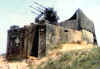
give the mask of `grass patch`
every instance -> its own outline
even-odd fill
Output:
[[[95,48],[90,51],[88,51],[78,50],[64,53],[62,53],[62,56],[58,59],[60,60],[55,60],[49,59],[49,61],[47,61],[46,65],[43,67],[41,67],[41,65],[37,68],[40,69],[100,69],[100,48]]]

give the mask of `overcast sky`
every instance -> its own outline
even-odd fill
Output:
[[[4,53],[6,52],[7,36],[7,31],[11,25],[17,25],[22,26],[27,24],[31,24],[29,23],[34,22],[34,18],[37,16],[31,13],[32,10],[34,10],[29,7],[30,5],[37,6],[35,5],[34,5],[33,1],[36,1],[34,0],[0,0],[0,53]],[[53,7],[57,12],[60,17],[60,21],[61,21],[65,20],[69,18],[73,15],[77,8],[81,8],[86,15],[88,17],[93,21],[95,26],[96,32],[97,37],[99,45],[100,45],[100,39],[99,37],[100,33],[99,29],[100,29],[99,25],[100,26],[100,0],[36,0],[38,2],[44,6],[51,7]]]

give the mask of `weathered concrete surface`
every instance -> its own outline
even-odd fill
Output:
[[[18,29],[14,28],[13,30],[11,27],[9,31],[8,29],[8,36],[7,49],[7,56],[6,54],[7,59],[12,58],[10,57],[17,58],[23,57],[23,54],[22,56],[23,52],[23,46],[22,46],[20,41],[19,41],[22,35],[21,33],[23,29],[21,28]]]
[[[51,49],[56,46],[59,46],[59,44],[68,43],[74,43],[72,42],[77,43],[82,43],[80,42],[84,41],[89,44],[93,44],[93,39],[94,41],[93,34],[91,32],[84,30],[80,31],[71,29],[64,29],[63,27],[49,24],[46,24],[46,51],[50,50]]]
[[[23,42],[24,40],[24,48],[23,46],[24,50],[23,52],[25,53],[23,55],[26,57],[30,56],[31,54],[32,47],[34,47],[33,42],[35,37],[35,33],[37,28],[37,25],[33,24],[32,24],[28,26],[24,26],[25,31],[24,35],[25,35]]]
[[[34,37],[35,34],[34,34],[36,30],[36,27],[37,25],[32,24],[34,25],[31,24],[30,26],[26,26],[16,29],[9,29],[8,32],[8,40],[7,49],[7,53],[6,58],[9,59],[14,59],[18,58],[16,59],[20,58],[24,58],[31,55],[31,50],[33,45],[34,47],[33,43]],[[18,39],[20,40],[16,42],[16,39]]]
[[[82,40],[87,41],[87,43],[93,44],[94,40],[93,34],[92,33],[85,30],[82,30]]]
[[[47,52],[49,48],[50,49],[56,46],[59,46],[59,44],[68,43],[74,43],[72,42],[77,43],[81,43],[82,41],[87,43],[88,44],[94,44],[94,38],[92,33],[86,30],[84,30],[84,29],[79,31],[79,30],[70,29],[66,29],[62,27],[54,25],[48,24],[46,24],[46,48]]]
[[[47,50],[51,48],[56,45],[60,44],[61,43],[67,42],[67,36],[66,38],[67,34],[67,33],[64,32],[64,28],[59,26],[48,24],[46,24],[46,48]]]
[[[39,36],[39,40],[37,41],[39,41],[38,50],[38,57],[40,58],[45,56],[46,54],[46,25],[45,24],[39,25],[39,31],[38,29],[39,34],[38,38]]]
[[[77,42],[75,43],[82,41],[82,33],[81,32],[76,30],[68,29],[68,32],[66,32],[67,34],[66,38],[67,36],[67,42],[73,43],[71,42]]]

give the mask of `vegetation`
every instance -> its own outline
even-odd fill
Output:
[[[90,51],[86,50],[76,50],[69,52],[64,53],[60,53],[62,56],[56,59],[57,60],[49,59],[49,62],[48,60],[44,66],[42,65],[44,64],[39,65],[38,68],[39,69],[100,69],[100,48],[95,48]]]

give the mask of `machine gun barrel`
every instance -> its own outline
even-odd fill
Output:
[[[39,14],[33,11],[31,11],[33,14],[38,15],[39,15]]]
[[[43,11],[45,10],[39,7],[35,7],[38,9],[42,11]]]
[[[29,6],[33,9],[34,9],[40,13],[42,13],[44,12],[39,9],[31,6]]]
[[[44,7],[44,6],[40,4],[35,1],[34,0],[34,4],[35,4],[41,7],[42,8],[46,9],[46,7]]]

